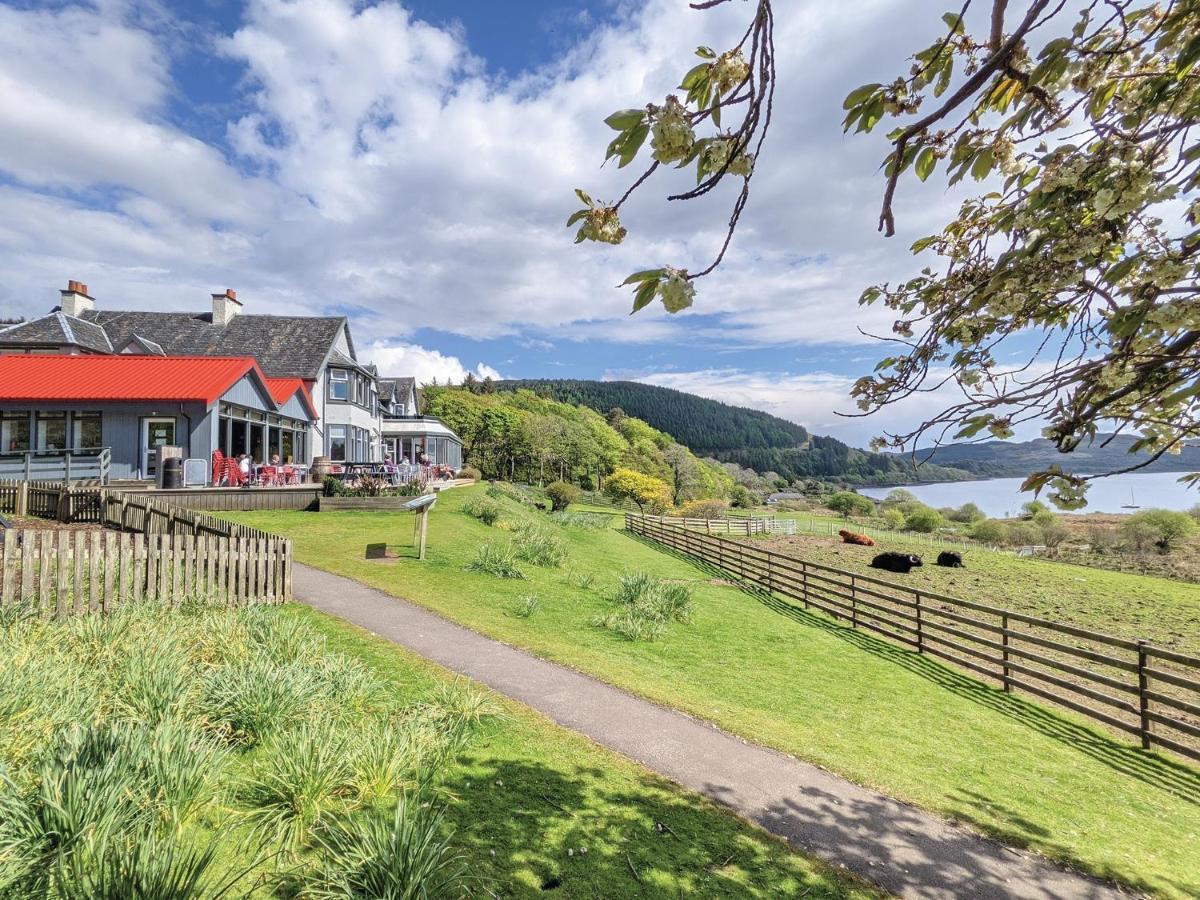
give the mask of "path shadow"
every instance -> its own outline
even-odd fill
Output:
[[[611,787],[600,769],[572,767],[565,771],[528,760],[488,760],[483,746],[464,756],[463,769],[444,785],[456,796],[447,813],[456,829],[455,843],[470,848],[474,858],[484,860],[483,883],[486,890],[476,896],[509,897],[543,894],[554,897],[638,898],[734,896],[764,898],[846,896],[846,880],[821,866],[806,876],[800,866],[786,863],[788,852],[768,837],[752,835],[733,817],[680,792],[672,783],[647,774],[624,788]]]
[[[888,642],[817,611],[807,610],[759,587],[739,580],[737,575],[632,533],[631,538],[688,563],[706,573],[724,579],[771,610],[797,623],[829,633],[863,651],[893,663],[959,696],[1021,723],[1042,735],[1064,744],[1121,773],[1193,803],[1200,803],[1200,771],[1129,743],[1114,739],[1089,726],[1064,717],[1040,705],[987,684],[916,651]]]

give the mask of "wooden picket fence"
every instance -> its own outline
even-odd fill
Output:
[[[705,534],[636,515],[626,515],[627,530],[719,570],[730,577],[828,614],[856,629],[863,629],[999,682],[1005,692],[1020,689],[1138,738],[1144,748],[1163,748],[1200,761],[1200,658],[1140,640],[1125,639],[1014,611],[949,596],[776,553],[754,544]]]
[[[90,531],[6,529],[0,549],[0,609],[22,604],[52,618],[87,612],[109,612],[122,603],[137,599],[172,604],[194,599],[233,605],[283,602],[291,597],[291,541],[279,538],[229,538],[210,535],[142,534]]]

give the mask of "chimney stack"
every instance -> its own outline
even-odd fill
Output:
[[[242,304],[237,300],[236,293],[233,289],[226,289],[224,293],[212,294],[212,320],[214,325],[225,326],[240,312]]]
[[[94,310],[96,301],[88,295],[88,289],[87,285],[75,280],[69,280],[67,289],[60,291],[61,298],[60,307],[63,313],[69,316],[78,317],[82,312]]]

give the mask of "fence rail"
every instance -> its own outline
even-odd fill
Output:
[[[930,592],[768,551],[761,548],[630,514],[626,516],[626,529],[768,591],[795,600],[850,624],[998,681],[1007,693],[1017,688],[1140,738],[1143,748],[1160,747],[1200,761],[1200,658],[1138,640],[1129,640],[996,607]]]
[[[8,529],[0,546],[0,609],[22,604],[45,615],[58,618],[85,612],[109,612],[125,601],[140,599],[168,603],[200,598],[230,605],[283,601],[291,596],[291,543],[283,539],[231,539],[208,536]]]
[[[771,517],[739,518],[717,518],[713,519],[646,515],[643,519],[671,527],[702,531],[707,534],[721,534],[751,536],[757,534],[775,534],[794,535],[796,531],[795,522],[791,520],[778,520]]]
[[[73,450],[32,450],[13,453],[0,453],[0,478],[19,478],[26,481],[46,480],[71,482],[79,480],[96,480],[107,483],[111,468],[111,448],[84,448]]]
[[[96,524],[115,531],[0,529],[0,608],[17,603],[34,605],[42,612],[59,616],[74,612],[108,610],[118,601],[133,597],[172,603],[196,595],[231,604],[280,601],[291,598],[292,542],[263,530],[219,519],[143,493],[74,485],[0,482],[0,511],[70,523]]]

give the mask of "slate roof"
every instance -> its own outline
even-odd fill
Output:
[[[410,390],[416,400],[416,390],[415,377],[395,377],[378,379],[379,392],[381,396],[390,392],[396,397],[407,399]],[[418,410],[413,409],[410,414],[418,414]]]
[[[213,325],[211,313],[93,310],[83,313],[86,320],[102,328],[114,346],[125,347],[133,337],[158,344],[167,355],[247,357],[257,360],[263,371],[270,377],[296,377],[313,380],[319,377],[324,362],[339,332],[346,324],[346,317],[317,317],[238,314],[224,327]],[[10,333],[0,332],[0,343]]]
[[[0,343],[16,343],[53,346],[72,345],[103,353],[113,353],[113,347],[104,329],[89,321],[67,315],[58,310],[45,316],[5,328],[0,330]]]
[[[146,354],[152,355],[165,356],[167,355],[163,348],[157,343],[148,339],[135,334],[126,345],[122,348],[122,352],[129,347],[135,344],[141,347]]]

